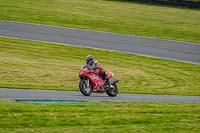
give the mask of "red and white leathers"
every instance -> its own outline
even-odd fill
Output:
[[[85,68],[87,68],[91,70],[97,70],[98,68],[100,76],[104,79],[106,78],[106,71],[101,67],[100,63],[97,62],[99,61],[94,61],[96,60],[92,61],[92,62],[87,64],[83,66],[83,70]]]

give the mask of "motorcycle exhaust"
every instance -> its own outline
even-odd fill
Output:
[[[112,80],[112,84],[118,83],[120,81],[116,79],[117,80]]]

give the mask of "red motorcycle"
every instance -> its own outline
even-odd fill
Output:
[[[102,76],[100,76],[100,72],[99,69],[95,69],[93,70],[86,68],[81,68],[79,75],[80,79],[79,88],[81,93],[85,96],[89,96],[93,93],[92,92],[98,93],[102,93],[106,92],[108,96],[115,97],[118,93],[118,88],[116,84],[119,80],[112,80],[113,74],[111,72],[107,72],[106,80],[105,78],[104,80]]]

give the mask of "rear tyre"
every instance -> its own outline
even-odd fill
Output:
[[[117,96],[118,92],[118,88],[116,84],[113,84],[114,88],[111,89],[110,87],[110,89],[106,91],[107,95],[112,96],[110,97],[114,97]]]
[[[87,86],[87,85],[84,80],[80,80],[79,87],[81,93],[85,96],[90,96],[92,92],[91,85]]]

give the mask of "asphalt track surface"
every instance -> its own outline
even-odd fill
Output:
[[[119,51],[127,53],[131,53],[150,56],[166,59],[182,61],[200,64],[200,45],[198,44],[165,40],[128,35],[117,34],[105,32],[99,32],[87,30],[83,30],[71,28],[66,28],[54,26],[50,26],[37,24],[38,25],[19,22],[15,22],[0,20],[0,36],[4,36],[30,40],[59,43],[73,45],[83,47],[88,47],[106,49],[115,51]],[[0,91],[0,99],[29,100],[63,100],[86,101],[160,101],[183,102],[200,102],[200,96],[180,96],[162,95],[140,94],[120,94],[116,97],[109,97],[105,94],[93,94],[92,96],[88,97],[83,96],[80,92],[58,91],[46,90],[40,90],[18,89],[5,89],[1,88]]]
[[[42,25],[38,24],[34,24],[19,22],[15,22],[0,20],[0,36],[5,36],[18,38],[23,39],[41,41],[58,43],[74,45],[75,46],[88,47],[106,49],[110,50],[136,54],[156,57],[166,59],[182,61],[200,64],[200,45],[192,43],[167,40],[158,39],[129,35],[117,34],[105,32],[101,32],[71,28],[67,28],[55,26]]]
[[[100,94],[94,93],[90,96],[83,96],[80,92],[70,91],[65,91],[45,90],[40,90],[20,89],[8,89],[0,88],[0,100],[4,99],[19,100],[45,100],[43,101],[50,100],[57,100],[76,101],[120,101],[120,102],[124,101],[128,102],[133,101],[144,101],[153,102],[157,101],[166,102],[200,102],[200,96],[184,96],[166,95],[161,95],[141,94],[120,94],[120,93],[115,97],[110,97],[105,94]]]

